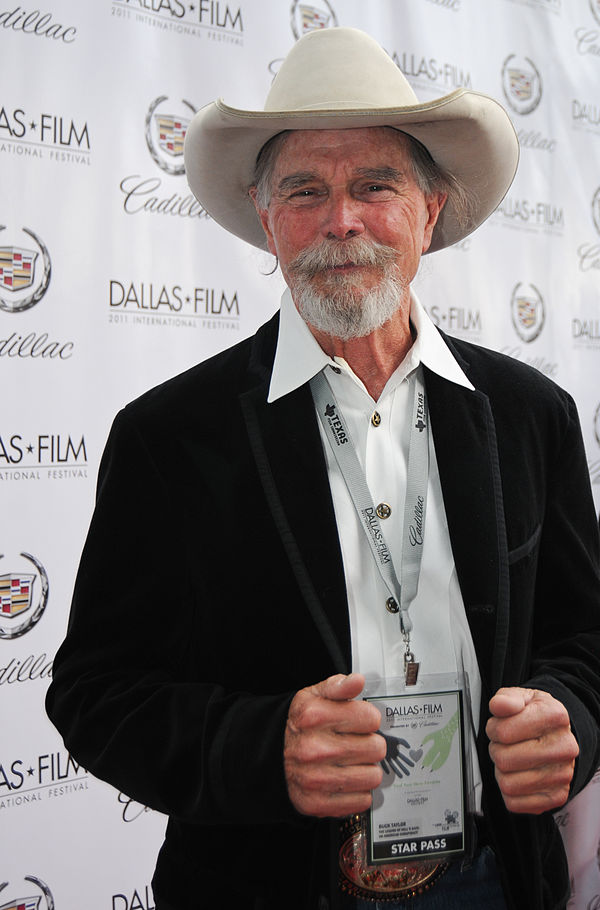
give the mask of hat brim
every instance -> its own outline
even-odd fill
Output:
[[[233,108],[219,100],[201,109],[192,120],[185,136],[184,155],[187,178],[192,191],[208,215],[230,232],[261,249],[267,249],[266,238],[248,191],[259,151],[270,138],[285,130],[346,129],[386,126],[401,130],[413,136],[427,148],[435,161],[449,172],[471,194],[473,205],[468,222],[458,217],[451,204],[445,206],[437,223],[428,252],[442,249],[463,239],[487,219],[501,202],[512,182],[518,165],[519,145],[514,128],[504,108],[491,97],[465,89],[460,89],[431,102],[391,109],[325,108],[294,111],[250,111]]]

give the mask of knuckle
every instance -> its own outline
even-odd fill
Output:
[[[510,769],[509,755],[505,749],[495,747],[497,748],[490,748],[490,753],[493,762],[497,770],[502,773],[507,773]]]

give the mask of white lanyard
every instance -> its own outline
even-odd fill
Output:
[[[405,500],[402,549],[399,582],[370,492],[345,420],[324,371],[317,374],[310,382],[313,399],[326,436],[344,479],[376,564],[390,595],[386,602],[387,611],[399,614],[401,633],[406,646],[404,659],[406,685],[416,684],[419,667],[410,648],[410,633],[413,627],[409,612],[410,606],[417,594],[423,547],[429,466],[428,412],[421,367],[409,379],[414,385],[414,390]]]

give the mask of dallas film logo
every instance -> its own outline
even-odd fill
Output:
[[[600,133],[600,104],[588,100],[578,99],[573,99],[571,106],[571,115],[573,124],[576,128],[595,133]]]
[[[48,288],[52,270],[49,252],[40,237],[31,230],[25,227],[21,230],[28,238],[7,237],[8,243],[0,246],[0,310],[10,313],[22,312],[33,307],[42,299]],[[6,225],[0,225],[0,232],[6,229]]]
[[[31,756],[7,759],[5,755],[0,763],[0,811],[5,809],[23,807],[32,803],[38,803],[45,799],[57,800],[71,794],[89,789],[88,773],[67,751],[55,751]]]
[[[446,308],[433,304],[428,310],[428,314],[436,326],[453,335],[473,341],[481,337],[482,333],[482,316],[480,310],[467,308],[450,306]]]
[[[25,158],[31,158],[91,165],[91,147],[89,131],[87,122],[76,122],[73,118],[45,111],[27,111],[22,107],[11,107],[7,105],[0,105],[0,152],[12,154]]]
[[[512,110],[521,115],[527,115],[537,108],[542,96],[542,82],[540,74],[532,60],[527,57],[519,57],[512,53],[505,59],[502,70],[502,86],[505,97]]]
[[[196,108],[189,102],[184,99],[178,104],[169,101],[168,96],[162,95],[155,99],[151,104],[147,112],[145,120],[145,136],[148,149],[153,160],[159,167],[168,174],[176,176],[183,175],[185,171],[183,160],[183,146],[186,132],[192,116],[196,113]]]
[[[48,575],[38,558],[23,551],[18,557],[12,557],[9,563],[0,563],[0,567],[8,569],[0,575],[0,640],[10,640],[20,637],[31,630],[40,620],[47,606],[49,591]],[[5,559],[4,554],[0,554],[0,560]]]
[[[122,325],[128,323],[134,325],[175,326],[189,328],[240,330],[240,303],[237,292],[211,287],[186,288],[174,283],[135,281],[128,279],[111,279],[109,283],[109,323]]]
[[[511,315],[513,325],[520,339],[529,344],[540,335],[545,323],[545,311],[543,298],[536,286],[532,284],[517,283],[511,297]]]
[[[87,478],[87,457],[86,444],[84,434],[79,437],[59,433],[29,434],[25,436],[19,433],[4,433],[0,438],[0,480],[41,480],[43,476],[48,479],[59,480],[78,478]]]
[[[231,7],[221,0],[197,0],[193,3],[185,3],[181,0],[112,0],[112,16],[124,20],[133,20],[137,23],[181,35],[192,36],[199,39],[242,46],[244,27],[241,7]]]
[[[47,884],[37,877],[26,874],[20,884],[11,885],[12,898],[0,906],[0,910],[55,910],[55,901]],[[10,882],[7,881],[0,883],[0,893],[9,886]],[[41,894],[36,894],[33,890],[41,892]]]
[[[400,52],[394,51],[389,54],[393,61],[410,82],[415,86],[422,89],[446,92],[461,87],[472,88],[472,79],[469,71],[464,69],[462,65],[417,53],[404,51]]]
[[[538,231],[562,236],[565,226],[564,212],[562,207],[551,202],[533,199],[512,197],[507,195],[496,209],[494,221],[512,229],[531,232]]]
[[[305,3],[296,0],[292,5],[290,14],[292,31],[296,40],[311,31],[329,27],[336,27],[339,23],[335,12],[328,0],[321,0],[316,4]]]
[[[111,910],[155,910],[155,905],[151,886],[147,885],[146,886],[134,889],[133,893],[129,894],[118,893],[112,895],[112,905]]]

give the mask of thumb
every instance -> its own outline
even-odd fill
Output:
[[[520,713],[532,700],[535,696],[535,690],[519,687],[505,687],[499,689],[497,693],[492,697],[489,703],[489,708],[492,715],[499,718],[509,717]]]
[[[338,674],[331,677],[318,683],[312,687],[313,693],[318,696],[324,698],[337,701],[342,701],[354,699],[362,692],[365,684],[364,676],[357,673],[352,673],[348,675]]]

